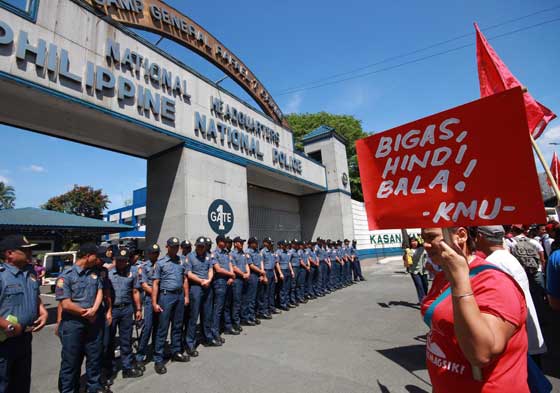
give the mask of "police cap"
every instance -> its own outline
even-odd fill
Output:
[[[205,237],[198,237],[196,240],[195,245],[196,247],[201,246],[206,246],[207,242]]]
[[[233,241],[234,243],[238,242],[243,243],[247,240],[241,238],[241,237],[238,236],[234,238]]]
[[[180,242],[178,238],[176,237],[172,237],[167,240],[167,246],[172,247],[176,246],[180,246]]]
[[[128,260],[130,257],[130,253],[129,249],[125,248],[123,248],[118,251],[114,257],[117,260]]]
[[[182,241],[180,246],[181,248],[185,248],[192,247],[192,245],[189,240],[186,240]]]
[[[233,242],[231,238],[228,236],[225,238],[226,243],[231,243]]]
[[[14,235],[10,235],[5,238],[0,244],[0,250],[13,250],[25,248],[31,248],[37,246],[37,244],[30,243],[26,237],[20,234],[16,234]]]
[[[215,239],[216,243],[223,242],[227,242],[226,237],[222,235],[218,235]]]
[[[247,242],[249,244],[254,244],[252,243],[258,244],[258,241],[256,237],[250,237]]]
[[[273,241],[271,237],[266,237],[263,239],[263,243],[273,244]]]
[[[161,251],[159,246],[158,244],[154,244],[148,247],[144,250],[145,254],[158,253]]]

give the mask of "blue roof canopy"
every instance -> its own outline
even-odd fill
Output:
[[[0,231],[5,232],[14,232],[18,230],[63,230],[84,232],[111,233],[130,231],[133,227],[80,216],[42,209],[28,207],[26,208],[0,210]]]
[[[304,145],[313,142],[320,140],[329,138],[334,137],[340,141],[344,144],[347,144],[347,139],[341,135],[336,132],[335,128],[326,125],[322,125],[307,134],[302,138]]]

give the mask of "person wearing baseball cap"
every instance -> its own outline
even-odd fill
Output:
[[[278,299],[277,303],[282,311],[289,311],[289,299],[291,286],[292,274],[291,266],[290,264],[291,254],[288,250],[286,241],[281,240],[279,243],[279,247],[276,253],[278,270],[277,271],[277,280],[278,278],[277,287]]]
[[[250,277],[249,266],[248,268],[249,255],[244,251],[243,246],[245,240],[238,236],[233,239],[234,250],[231,253],[233,264],[233,270],[236,275],[236,277],[233,288],[232,305],[231,310],[233,329],[242,332],[241,323],[241,312],[243,299],[246,295],[247,291],[248,281]],[[246,324],[251,325],[251,322]]]
[[[517,259],[504,248],[504,241],[505,231],[503,226],[499,225],[483,226],[471,228],[472,236],[475,242],[477,250],[481,251],[487,256],[485,260],[497,266],[514,278],[524,292],[527,308],[527,325],[528,353],[538,359],[539,356],[547,351],[547,349],[540,326],[539,320],[531,292],[527,275],[525,271]]]
[[[61,306],[60,338],[62,346],[59,379],[59,390],[65,392],[71,392],[78,389],[82,363],[84,353],[88,366],[86,370],[87,378],[87,389],[94,392],[103,391],[101,380],[101,370],[104,318],[99,317],[103,296],[103,280],[97,268],[100,263],[99,259],[106,253],[94,243],[83,243],[78,250],[76,263],[69,269],[63,272],[57,280],[55,292],[56,300],[60,302]]]
[[[299,288],[301,284],[297,279],[301,266],[302,260],[302,256],[299,250],[299,245],[300,241],[297,239],[293,239],[290,244],[291,248],[289,252],[290,254],[291,278],[290,298],[289,307],[292,308],[298,307],[302,299],[299,298]]]
[[[132,342],[133,320],[140,320],[142,316],[140,294],[137,284],[137,272],[129,262],[132,257],[129,249],[123,247],[114,257],[116,263],[115,267],[109,270],[109,279],[113,289],[112,320],[111,324],[107,364],[112,362],[112,375],[116,375],[118,371],[114,356],[116,345],[115,336],[116,338],[117,327],[119,332],[120,352],[123,378],[136,378],[141,377],[143,373],[141,369],[135,367],[133,363]]]
[[[233,329],[231,314],[232,290],[236,275],[233,271],[233,264],[232,259],[226,247],[226,237],[219,234],[216,238],[216,248],[212,254],[216,262],[213,266],[214,272],[214,278],[212,283],[214,296],[212,330],[213,338],[217,341],[224,342],[220,334],[221,325],[223,319],[224,330],[224,334],[235,335],[240,335],[239,331]]]
[[[256,237],[250,237],[248,240],[248,245],[247,252],[249,256],[248,265],[249,263],[250,277],[248,283],[247,297],[244,305],[244,309],[242,312],[242,323],[253,322],[257,325],[261,323],[257,317],[257,296],[262,289],[262,284],[265,277],[265,272],[263,266],[263,258],[261,253],[258,248],[258,241]],[[265,319],[271,319],[262,315],[260,315]]]
[[[181,250],[181,254],[184,258],[185,257],[191,252],[192,252],[192,246],[191,242],[187,240],[183,240],[180,245]]]
[[[276,273],[278,263],[277,262],[277,257],[273,251],[273,240],[269,237],[263,238],[263,247],[261,251],[263,259],[263,266],[266,277],[266,283],[263,282],[258,301],[258,313],[265,319],[270,319],[273,314],[278,314],[281,312],[276,309],[275,301]]]
[[[201,328],[204,346],[221,346],[222,342],[214,339],[212,328],[213,316],[212,312],[213,300],[212,282],[214,274],[214,265],[216,261],[208,252],[208,238],[202,237],[198,237],[195,243],[195,251],[190,253],[187,257],[186,264],[190,290],[190,311],[186,331],[186,347],[187,353],[191,356],[197,356],[198,352],[196,351],[197,339],[197,324],[200,315],[201,317]]]
[[[146,361],[146,356],[149,339],[154,336],[153,331],[157,325],[157,315],[154,316],[151,298],[152,297],[153,281],[153,277],[155,265],[159,257],[161,251],[158,244],[152,244],[145,248],[144,253],[145,259],[141,265],[138,272],[138,282],[141,289],[144,293],[143,302],[143,306],[144,322],[140,338],[136,355],[136,361],[138,365],[144,365]]]
[[[32,266],[29,262],[31,258],[31,249],[37,245],[30,243],[24,235],[8,235],[0,244],[0,249],[4,262],[0,267],[0,293],[5,294],[9,291],[13,296],[0,296],[0,308],[2,312],[0,319],[0,330],[2,334],[0,358],[3,367],[0,367],[0,380],[3,386],[8,391],[29,393],[31,381],[32,333],[39,331],[44,327],[47,321],[48,314],[40,298],[40,284]]]
[[[166,241],[167,254],[156,262],[153,275],[152,300],[152,305],[154,313],[158,314],[158,322],[156,339],[154,351],[154,368],[157,374],[165,374],[167,370],[164,364],[164,346],[171,324],[171,344],[172,360],[176,362],[186,362],[190,360],[188,355],[183,354],[183,343],[182,330],[185,306],[189,304],[189,286],[186,267],[178,254],[181,241],[176,237],[171,237]]]

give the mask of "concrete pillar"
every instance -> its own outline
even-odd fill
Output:
[[[322,126],[305,136],[303,140],[305,153],[314,157],[320,158],[326,169],[327,183],[327,192],[301,197],[302,235],[304,239],[314,239],[318,237],[336,239],[352,239],[354,235],[351,204],[350,187],[348,176],[348,165],[345,145],[347,141],[331,127]]]
[[[147,231],[146,238],[148,243],[156,242],[163,247],[168,238],[174,236],[193,241],[199,236],[208,236],[214,241],[216,234],[210,226],[208,219],[208,210],[212,202],[218,199],[224,200],[231,206],[233,213],[233,226],[228,235],[245,237],[249,235],[247,176],[246,168],[219,158],[187,148],[181,145],[148,159],[147,182]]]

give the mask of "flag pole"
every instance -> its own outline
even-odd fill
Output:
[[[531,141],[533,148],[537,155],[543,167],[552,186],[554,192],[557,198],[557,206],[560,206],[560,190],[557,182],[554,178],[542,153],[531,133],[530,135]]]

